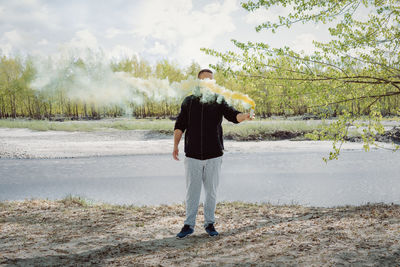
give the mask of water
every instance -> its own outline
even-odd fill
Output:
[[[327,152],[295,152],[227,153],[223,156],[221,176],[217,200],[257,202],[269,202],[273,204],[288,204],[292,203],[313,206],[359,205],[371,202],[400,203],[400,152],[395,153],[383,150],[367,152],[357,151],[342,151],[339,160],[331,161],[326,165],[321,159]],[[68,195],[80,196],[96,202],[119,204],[150,205],[184,203],[185,195],[185,183],[183,157],[177,163],[170,154],[156,155],[117,156],[59,159],[0,159],[0,200],[20,200],[34,198],[60,199]],[[204,190],[202,190],[201,203],[204,198]]]

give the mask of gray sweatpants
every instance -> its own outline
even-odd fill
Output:
[[[198,209],[201,192],[202,184],[204,185],[205,192],[204,215],[204,227],[211,223],[215,224],[215,219],[214,215],[216,206],[216,197],[219,180],[222,161],[222,156],[204,160],[200,160],[188,157],[185,156],[184,160],[186,180],[186,219],[183,223],[189,225],[194,229],[196,222],[196,217]]]

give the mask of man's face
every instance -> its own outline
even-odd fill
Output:
[[[207,78],[211,80],[213,79],[213,74],[208,72],[202,72],[199,77],[199,79],[207,79]]]

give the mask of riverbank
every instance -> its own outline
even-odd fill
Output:
[[[114,266],[139,265],[151,266],[216,265],[282,265],[319,266],[346,265],[369,266],[395,266],[400,260],[400,205],[382,204],[377,203],[358,206],[345,206],[329,208],[309,207],[290,205],[251,204],[240,202],[221,202],[217,204],[215,225],[220,235],[214,238],[208,237],[202,227],[203,209],[200,205],[194,235],[182,240],[177,240],[175,236],[182,226],[185,216],[184,204],[152,206],[122,206],[90,203],[78,198],[69,197],[59,201],[39,200],[29,200],[14,202],[0,202],[0,265],[47,266],[68,266],[86,264]]]
[[[81,131],[38,131],[21,128],[0,128],[0,158],[68,158],[87,157],[110,156],[119,156],[147,154],[172,154],[173,142],[173,136],[158,133],[151,130],[119,130],[111,129],[100,131],[85,132]],[[289,140],[267,141],[246,141],[224,140],[225,153],[253,153],[269,151],[323,151],[327,153],[332,150],[332,141],[297,141]],[[363,150],[363,142],[347,142],[342,145],[342,150]],[[378,146],[389,149],[393,147],[391,143],[377,142]],[[179,145],[180,155],[184,156],[184,144],[183,137]],[[374,149],[373,145],[370,149]]]
[[[24,119],[0,119],[0,158],[55,158],[127,155],[149,153],[165,153],[170,150],[173,145],[173,130],[175,121],[170,119],[155,119],[110,118],[101,120],[63,121],[30,120]],[[325,150],[332,150],[332,141],[315,141],[307,138],[307,134],[319,129],[326,123],[330,123],[334,120],[327,121],[296,118],[272,118],[268,119],[259,119],[236,124],[224,120],[222,124],[226,151],[251,152],[281,149],[294,149],[318,146]],[[398,118],[390,118],[382,121],[385,130],[384,134],[374,136],[378,146],[394,150],[396,144],[400,144],[400,123]],[[358,149],[363,147],[363,140],[361,136],[362,128],[358,129],[350,125],[348,136],[344,138],[347,143],[359,143],[357,144],[345,144],[342,149]]]
[[[175,120],[171,119],[157,119],[153,118],[139,119],[121,117],[123,118],[107,118],[99,120],[60,121],[37,120],[19,119],[0,119],[0,128],[25,128],[37,131],[78,131],[87,132],[111,130],[150,130],[155,133],[161,134],[172,135],[174,131]],[[307,133],[320,128],[323,123],[321,120],[296,120],[274,119],[258,119],[250,121],[246,121],[239,124],[234,124],[223,118],[222,125],[223,129],[226,136],[232,136],[235,138],[243,137],[245,141],[249,138],[254,138],[251,140],[257,140],[267,134],[272,134],[276,132]],[[287,139],[283,135],[281,139]]]

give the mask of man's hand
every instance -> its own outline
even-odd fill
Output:
[[[245,120],[253,120],[255,116],[253,115],[251,118],[250,113],[239,113],[238,115],[237,113],[237,118],[238,122],[241,122]]]
[[[183,133],[183,131],[179,129],[175,129],[174,132],[174,146],[172,155],[175,160],[179,160],[178,156],[179,152],[178,146]]]
[[[174,146],[173,153],[172,152],[173,156],[174,159],[179,161],[178,154],[179,154],[179,150],[177,146]]]
[[[253,115],[252,118],[250,113],[245,113],[245,117],[246,115],[245,120],[253,120],[255,117],[254,113]]]

